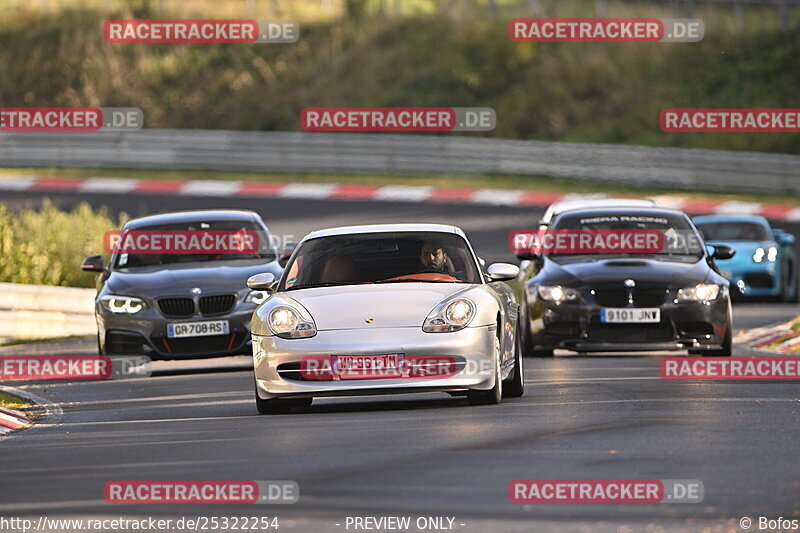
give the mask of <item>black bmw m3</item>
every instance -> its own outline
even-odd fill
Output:
[[[632,250],[611,247],[561,248],[553,247],[516,251],[522,264],[515,288],[520,306],[523,350],[529,356],[552,356],[555,348],[582,352],[620,352],[662,350],[688,350],[690,354],[731,356],[732,325],[729,283],[719,272],[714,260],[731,258],[736,251],[726,246],[707,246],[688,216],[680,211],[662,208],[605,208],[576,209],[562,213],[550,227],[553,234],[586,233],[598,236],[615,234],[619,244],[619,234],[640,232],[658,236],[659,245]]]

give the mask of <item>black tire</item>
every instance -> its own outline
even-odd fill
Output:
[[[532,357],[554,357],[554,348],[549,348],[537,347],[539,348],[532,349],[530,353]]]
[[[279,399],[271,399],[267,400],[261,399],[256,391],[255,395],[257,411],[261,414],[284,414],[289,412],[293,408],[298,408],[311,407],[314,398]]]
[[[515,336],[514,361],[514,365],[512,375],[508,380],[503,383],[503,388],[502,392],[503,396],[508,398],[515,397],[521,397],[524,393],[524,381],[522,353],[521,338],[520,330],[521,326],[518,323],[517,331]]]
[[[494,387],[488,390],[467,390],[467,396],[468,402],[472,405],[495,405],[501,403],[503,395],[503,382],[501,378],[499,363],[499,339],[496,339],[496,347],[494,360],[495,370],[495,382]],[[500,327],[498,325],[498,331],[502,331]]]
[[[714,356],[727,357],[732,355],[732,313],[729,305],[728,313],[727,326],[723,341],[720,348],[705,351],[703,355],[708,356]]]
[[[789,303],[798,303],[800,300],[800,278],[795,277],[792,284],[791,291],[788,285],[784,287],[783,301]]]

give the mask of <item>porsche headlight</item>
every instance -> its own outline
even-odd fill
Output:
[[[146,304],[142,299],[128,296],[110,295],[106,295],[101,298],[100,302],[103,308],[115,314],[133,314],[137,313],[143,309],[147,308]]]
[[[287,306],[277,306],[269,313],[267,321],[269,328],[276,336],[289,339],[312,337],[316,334],[317,330],[313,321],[308,321],[303,318],[298,311],[291,307]]]
[[[558,302],[573,301],[577,300],[579,297],[579,293],[576,289],[559,286],[560,285],[552,286],[540,285],[538,288],[539,295],[542,300]]]
[[[245,301],[247,303],[253,303],[257,305],[261,304],[269,297],[269,293],[267,291],[263,291],[253,290],[246,296]]]
[[[716,284],[698,284],[693,287],[683,288],[678,290],[677,299],[680,301],[710,301],[715,299],[719,296],[720,290],[720,286]]]
[[[423,331],[430,333],[447,332],[452,332],[457,331],[466,327],[474,317],[476,313],[476,308],[474,303],[468,299],[458,298],[438,306],[427,316],[423,325]]]
[[[752,257],[753,261],[757,263],[761,263],[766,258],[770,262],[776,261],[778,253],[778,249],[774,246],[771,246],[765,250],[764,248],[760,247],[755,250]]]
[[[767,254],[767,257],[768,261],[772,262],[776,261],[778,252],[777,248],[773,246],[774,247],[769,247]]]

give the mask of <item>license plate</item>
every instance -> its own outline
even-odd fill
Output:
[[[340,355],[331,357],[331,363],[333,367],[334,373],[340,379],[369,379],[396,378],[402,376],[403,354],[382,354],[380,355]]]
[[[167,325],[167,334],[168,338],[194,337],[205,336],[222,335],[229,334],[229,321],[225,320],[219,320],[217,321],[189,322],[185,323],[172,323]]]
[[[606,323],[660,323],[660,308],[604,308],[600,312],[600,321]]]

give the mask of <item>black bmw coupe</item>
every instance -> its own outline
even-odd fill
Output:
[[[662,208],[614,208],[604,207],[566,211],[558,216],[549,230],[559,235],[572,232],[605,235],[616,232],[632,232],[655,233],[661,241],[655,248],[620,251],[609,248],[559,250],[554,248],[518,251],[517,256],[522,262],[519,276],[514,284],[520,306],[524,353],[530,356],[552,356],[555,348],[582,352],[620,352],[662,350],[688,350],[690,354],[731,356],[732,336],[732,319],[728,280],[720,274],[714,260],[731,258],[736,251],[726,246],[707,246],[688,216],[681,211]]]

